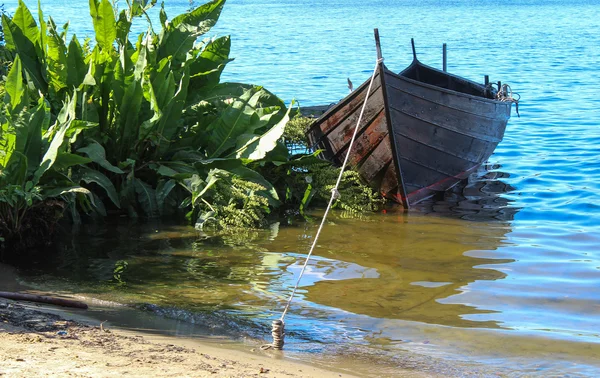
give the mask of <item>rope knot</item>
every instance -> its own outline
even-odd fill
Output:
[[[336,200],[340,198],[341,196],[341,195],[337,188],[333,188],[331,191],[332,193],[333,199]]]

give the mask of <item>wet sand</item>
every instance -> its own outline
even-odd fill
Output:
[[[282,359],[277,351],[256,351],[246,353],[237,350],[223,349],[196,341],[106,328],[100,325],[72,319],[53,313],[51,308],[0,299],[0,376],[13,377],[113,377],[123,375],[134,377],[160,376],[165,377],[353,377],[345,373],[330,371]]]

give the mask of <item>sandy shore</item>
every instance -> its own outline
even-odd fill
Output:
[[[49,308],[0,299],[0,377],[112,377],[124,375],[131,377],[343,377],[352,377],[344,373],[329,371],[279,358],[277,351],[248,353],[236,350],[223,349],[210,345],[174,337],[163,337],[110,329],[84,321],[69,319],[54,313]]]

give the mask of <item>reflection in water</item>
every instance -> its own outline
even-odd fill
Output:
[[[513,282],[506,279],[520,266],[516,255],[509,253],[514,246],[512,222],[518,211],[505,196],[510,187],[497,178],[508,177],[496,170],[472,178],[465,186],[409,212],[391,211],[362,220],[333,216],[325,228],[287,319],[287,351],[373,356],[386,360],[381,366],[393,367],[399,349],[435,356],[467,359],[472,355],[494,364],[516,356],[502,348],[502,341],[512,337],[511,345],[518,346],[518,354],[535,360],[548,353],[564,353],[555,346],[539,349],[536,340],[541,335],[522,333],[519,318],[523,313],[515,294],[505,291]],[[273,225],[271,229],[226,236],[199,234],[189,227],[154,224],[117,223],[84,228],[81,234],[64,245],[53,269],[40,276],[40,271],[20,273],[28,284],[52,291],[68,290],[96,298],[135,305],[152,313],[182,321],[195,327],[177,326],[174,332],[267,337],[270,320],[279,316],[315,234],[318,222],[307,222],[298,227]],[[565,359],[573,358],[572,352],[587,358],[595,354],[569,344]],[[545,290],[528,285],[526,295],[534,297]],[[378,370],[379,374],[389,375],[387,370]]]
[[[292,315],[307,319],[326,319],[340,311],[382,319],[398,319],[459,327],[498,327],[497,322],[468,320],[464,316],[493,312],[468,303],[442,304],[441,300],[458,293],[467,285],[476,281],[503,279],[506,274],[490,268],[482,269],[477,265],[507,263],[513,260],[491,258],[483,259],[465,255],[470,250],[494,250],[503,245],[506,233],[510,231],[509,218],[517,211],[496,192],[498,188],[510,189],[493,178],[499,173],[483,173],[465,187],[409,213],[390,212],[359,220],[333,217],[324,232],[303,280],[297,301],[292,306]],[[316,229],[316,222],[305,223],[302,228],[272,226],[269,230],[214,237],[198,233],[187,227],[118,222],[87,227],[77,236],[64,245],[54,271],[40,278],[35,274],[30,280],[46,287],[66,285],[64,279],[76,284],[77,289],[95,297],[133,304],[144,303],[202,313],[218,310],[246,318],[266,319],[279,311],[296,279]],[[311,324],[302,329],[302,337],[311,338]],[[479,220],[475,222],[458,219],[468,215]],[[198,321],[196,316],[189,312],[188,320]]]
[[[516,189],[502,180],[511,176],[501,171],[499,164],[482,166],[467,179],[450,190],[440,194],[435,198],[418,204],[416,208],[418,211],[426,214],[457,218],[474,221],[488,221],[499,220],[507,222],[512,221],[518,209],[505,195]]]

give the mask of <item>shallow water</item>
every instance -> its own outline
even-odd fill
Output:
[[[288,319],[288,351],[309,353],[316,359],[337,354],[379,356],[380,375],[392,374],[394,366],[412,364],[404,356],[424,356],[515,375],[598,375],[600,371],[600,247],[600,161],[600,107],[597,95],[600,81],[599,1],[456,1],[314,1],[306,2],[229,0],[214,34],[232,34],[234,60],[223,74],[226,80],[260,83],[286,100],[297,99],[304,106],[334,102],[347,94],[347,76],[357,85],[368,77],[376,61],[372,29],[379,26],[387,67],[399,71],[411,62],[410,38],[414,36],[420,60],[440,68],[442,43],[448,43],[448,70],[478,81],[487,73],[492,80],[510,84],[522,97],[519,119],[513,112],[504,140],[490,159],[490,171],[465,188],[425,204],[407,214],[390,212],[372,216],[368,221],[337,218],[328,223]],[[257,337],[268,333],[270,320],[278,316],[316,229],[316,222],[223,240],[219,238],[203,239],[189,229],[156,225],[88,228],[64,253],[57,270],[41,277],[22,272],[22,280],[128,303],[151,303],[165,307],[154,311],[203,323],[209,309],[226,317],[207,321],[227,325],[214,332],[245,332]],[[82,36],[90,32],[87,15],[69,1],[46,1],[45,13],[55,16],[59,24],[71,18],[71,30]],[[172,16],[189,6],[187,1],[168,2],[167,13]],[[112,276],[117,261],[128,261],[120,283]]]

